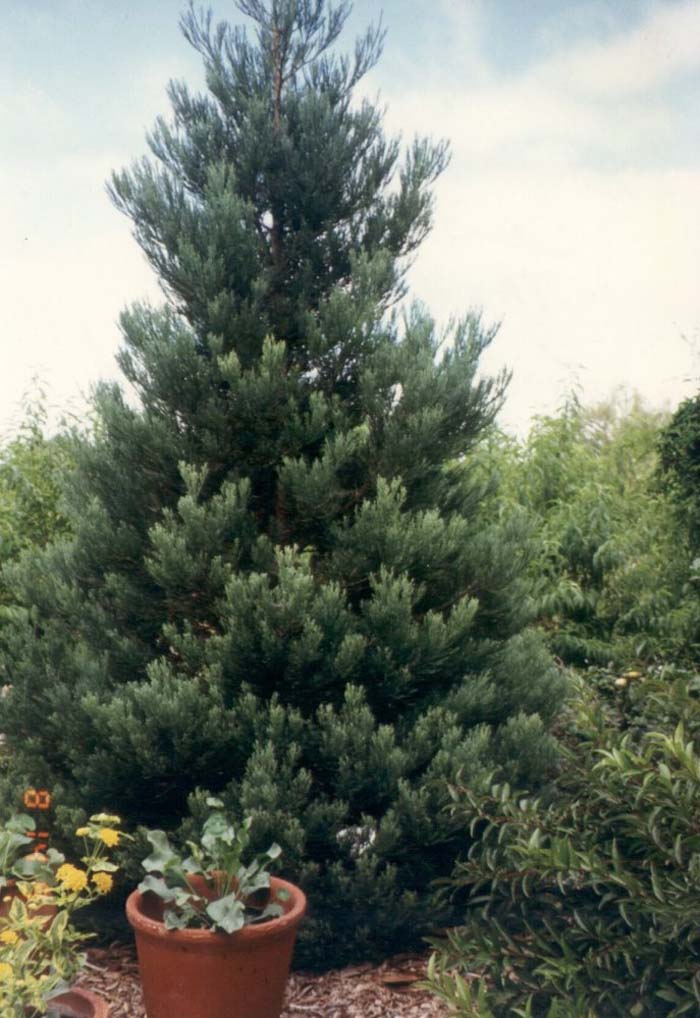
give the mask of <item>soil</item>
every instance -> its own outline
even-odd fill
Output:
[[[447,1018],[450,1013],[445,1005],[417,985],[425,974],[427,956],[399,955],[379,965],[363,964],[322,974],[292,973],[289,981],[285,1008],[280,1018]],[[93,949],[88,952],[88,965],[77,983],[103,996],[110,1003],[110,1018],[146,1018],[141,996],[135,952],[131,947],[116,943],[105,949]]]

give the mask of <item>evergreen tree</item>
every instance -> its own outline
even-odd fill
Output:
[[[202,809],[203,789],[221,794],[236,815],[253,814],[255,838],[284,845],[287,873],[306,888],[312,904],[300,961],[325,965],[414,943],[434,919],[429,881],[449,872],[460,838],[446,807],[448,781],[457,775],[477,785],[492,771],[533,784],[552,761],[553,745],[545,729],[561,698],[561,681],[536,637],[524,631],[530,612],[522,573],[528,539],[516,517],[483,519],[480,485],[453,462],[469,454],[499,407],[506,378],[477,378],[479,356],[494,335],[472,314],[441,335],[423,309],[397,315],[407,263],[432,224],[431,184],[447,163],[445,146],[418,139],[402,157],[398,141],[385,139],[376,107],[353,101],[353,88],[380,55],[381,33],[370,29],[349,57],[333,54],[349,5],[321,0],[236,0],[255,26],[256,38],[191,9],[181,23],[187,39],[203,56],[208,92],[193,96],[182,83],[171,83],[172,122],[158,121],[149,139],[152,157],[113,177],[110,190],[163,283],[165,307],[136,306],[123,315],[120,366],[141,399],[134,410],[117,386],[102,386],[96,395],[97,435],[82,444],[68,494],[74,536],[24,560],[11,575],[19,603],[4,647],[12,689],[0,708],[16,772],[53,783],[65,804],[122,811],[128,821],[169,826]]]

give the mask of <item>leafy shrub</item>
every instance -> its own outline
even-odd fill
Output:
[[[11,436],[0,442],[0,646],[3,628],[13,616],[12,604],[15,600],[15,584],[7,570],[24,553],[44,546],[68,532],[70,525],[61,503],[62,480],[72,466],[72,445],[66,430],[50,437],[46,434],[47,414],[44,394],[40,392],[25,401],[22,420]],[[0,649],[0,686],[8,681],[3,653]]]
[[[30,548],[43,546],[67,531],[68,523],[61,506],[61,478],[72,466],[71,444],[65,431],[49,438],[46,433],[47,414],[44,394],[40,391],[25,401],[23,418],[13,434],[0,443],[0,567],[18,558],[21,553]],[[0,576],[0,604],[11,600],[11,593],[7,586],[8,581]]]
[[[624,702],[612,706],[582,686],[570,719],[567,764],[549,797],[530,798],[501,783],[484,795],[464,787],[454,791],[455,807],[474,841],[467,857],[457,868],[451,889],[468,893],[467,922],[441,945],[431,970],[433,988],[462,1015],[590,1018],[693,1015],[700,1011],[700,935],[697,919],[700,903],[700,715],[698,677],[636,679],[617,694]]]
[[[593,408],[585,408],[572,396],[555,416],[538,418],[526,440],[522,443],[496,435],[479,454],[483,476],[499,473],[502,493],[492,497],[492,512],[516,506],[524,513],[537,550],[528,563],[534,587],[534,611],[554,653],[566,663],[581,666],[695,659],[700,628],[700,600],[698,596],[698,565],[678,520],[672,495],[657,483],[658,443],[664,416],[645,409],[637,399],[625,403],[619,398]]]
[[[659,439],[660,472],[668,484],[682,524],[687,532],[691,546],[696,553],[700,547],[700,395],[682,402],[662,432]]]

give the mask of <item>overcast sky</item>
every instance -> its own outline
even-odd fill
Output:
[[[522,431],[532,414],[551,411],[575,382],[589,401],[604,397],[617,385],[637,390],[654,405],[672,405],[697,389],[700,369],[700,0],[357,0],[345,42],[381,11],[388,33],[383,59],[361,87],[387,104],[386,129],[451,139],[452,163],[437,186],[436,226],[412,269],[411,288],[441,322],[474,306],[502,327],[484,367],[509,366],[515,372],[502,423]],[[0,47],[0,430],[17,415],[18,402],[36,374],[47,384],[53,405],[79,410],[94,381],[116,376],[117,314],[130,300],[160,296],[157,285],[130,233],[129,224],[111,207],[103,186],[110,172],[145,152],[144,135],[158,113],[168,112],[164,86],[173,77],[201,83],[200,60],[178,32],[179,0],[0,0],[3,30]],[[232,0],[218,0],[210,6],[229,21],[240,18]]]

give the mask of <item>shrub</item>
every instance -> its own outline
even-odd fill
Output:
[[[15,614],[16,593],[15,585],[6,568],[17,562],[22,554],[43,547],[68,532],[70,526],[62,505],[63,480],[72,467],[72,446],[66,429],[51,437],[46,434],[46,409],[44,394],[39,391],[35,397],[25,401],[22,420],[12,435],[0,442],[0,647],[2,643],[2,631]],[[0,686],[8,682],[4,658],[0,650]]]
[[[23,418],[13,434],[0,443],[0,565],[17,558],[22,551],[28,548],[42,546],[66,532],[68,524],[61,507],[61,478],[70,468],[72,460],[69,441],[65,432],[49,437],[46,433],[46,409],[44,396],[40,391],[35,398],[25,401]],[[0,598],[5,601],[8,594],[2,591]]]
[[[668,484],[682,525],[686,532],[693,551],[697,553],[700,548],[700,395],[682,402],[662,432],[659,440],[660,472],[664,480]]]
[[[623,403],[620,398],[586,409],[572,396],[555,416],[539,418],[522,444],[497,436],[478,454],[484,475],[501,474],[501,493],[493,497],[495,512],[499,505],[522,510],[537,549],[528,566],[534,589],[535,612],[552,651],[566,663],[581,666],[696,659],[700,615],[698,564],[677,519],[674,499],[657,481],[659,435],[664,423],[663,415],[645,409],[636,398]]]
[[[570,720],[567,764],[548,798],[531,798],[502,783],[485,795],[463,787],[454,791],[455,808],[474,841],[466,859],[457,868],[451,890],[469,893],[466,924],[441,945],[431,971],[433,988],[465,1015],[532,1016],[596,1018],[691,1015],[700,1011],[700,935],[697,922],[700,899],[700,714],[698,678],[630,679],[623,707],[612,708],[582,686]],[[482,986],[469,976],[479,972]]]

